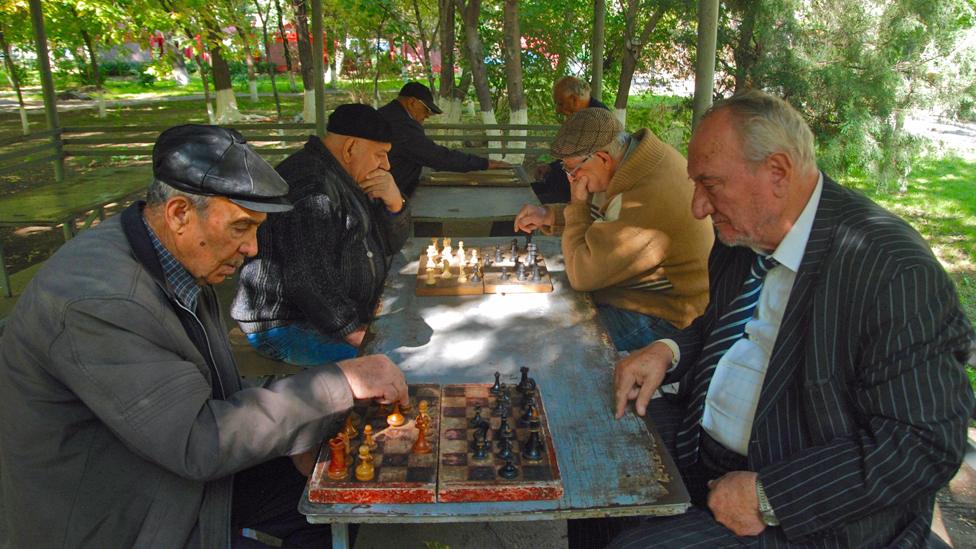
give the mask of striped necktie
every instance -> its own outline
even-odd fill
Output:
[[[676,438],[677,460],[680,467],[690,466],[697,461],[702,419],[708,387],[720,359],[735,343],[744,336],[745,325],[752,318],[759,299],[765,276],[778,263],[773,257],[756,254],[756,260],[738,295],[729,305],[727,311],[720,317],[701,352],[696,373],[691,381],[694,385],[690,393],[691,399],[681,426]]]

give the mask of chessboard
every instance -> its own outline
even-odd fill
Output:
[[[351,413],[339,435],[324,445],[309,485],[309,501],[321,503],[409,503],[542,500],[562,498],[563,488],[542,398],[524,367],[521,381],[514,387],[500,383],[497,372],[494,384],[432,385],[410,385],[410,411],[402,413],[405,422],[397,428],[388,424],[390,410],[375,404]],[[431,418],[423,427],[430,452],[416,454],[418,434],[417,418],[424,407]],[[356,474],[362,463],[361,455],[373,466],[373,478],[358,481]],[[365,425],[371,426],[375,450],[362,455]],[[350,444],[345,443],[348,432]]]
[[[416,281],[416,295],[423,296],[465,295],[552,292],[553,285],[543,256],[528,237],[521,248],[517,239],[512,239],[508,248],[498,245],[465,250],[463,241],[459,241],[457,250],[453,250],[451,238],[443,238],[439,246],[438,238],[432,238],[432,242],[420,256]]]

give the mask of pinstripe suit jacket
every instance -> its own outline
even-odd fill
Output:
[[[822,547],[921,546],[927,536],[935,492],[950,479],[962,461],[967,423],[975,402],[962,365],[972,339],[972,328],[961,310],[953,284],[918,233],[906,223],[859,194],[826,179],[805,254],[795,280],[760,395],[749,444],[749,468],[758,473],[782,527],[766,529],[759,541],[764,548],[804,543]],[[680,379],[686,394],[698,385],[705,392],[697,362],[702,342],[739,289],[755,257],[749,248],[725,246],[716,240],[710,259],[710,304],[705,313],[677,337],[682,360],[664,382]],[[678,395],[689,403],[691,394]]]

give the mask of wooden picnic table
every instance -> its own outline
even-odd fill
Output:
[[[408,383],[492,383],[495,370],[501,372],[504,383],[517,383],[520,366],[528,366],[544,400],[564,486],[564,496],[559,500],[506,502],[409,504],[323,504],[310,502],[306,491],[299,507],[311,523],[333,523],[333,548],[347,547],[347,523],[401,523],[505,521],[680,514],[689,507],[689,498],[680,476],[654,430],[632,413],[615,421],[612,410],[612,372],[617,353],[599,322],[590,295],[572,290],[567,281],[558,237],[535,237],[553,278],[554,290],[550,293],[449,297],[419,297],[414,294],[418,257],[431,240],[412,237],[396,257],[382,297],[378,316],[370,326],[364,353],[384,353],[404,370]],[[466,248],[496,244],[508,245],[510,238],[464,238]]]

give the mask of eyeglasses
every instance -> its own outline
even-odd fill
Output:
[[[422,100],[418,98],[414,98],[424,107],[427,116],[432,116],[433,112],[431,108]]]
[[[573,178],[578,172],[584,164],[597,154],[595,152],[588,155],[580,162],[575,167],[571,168],[566,168],[564,160],[562,163],[562,168],[568,179],[569,178]]]

